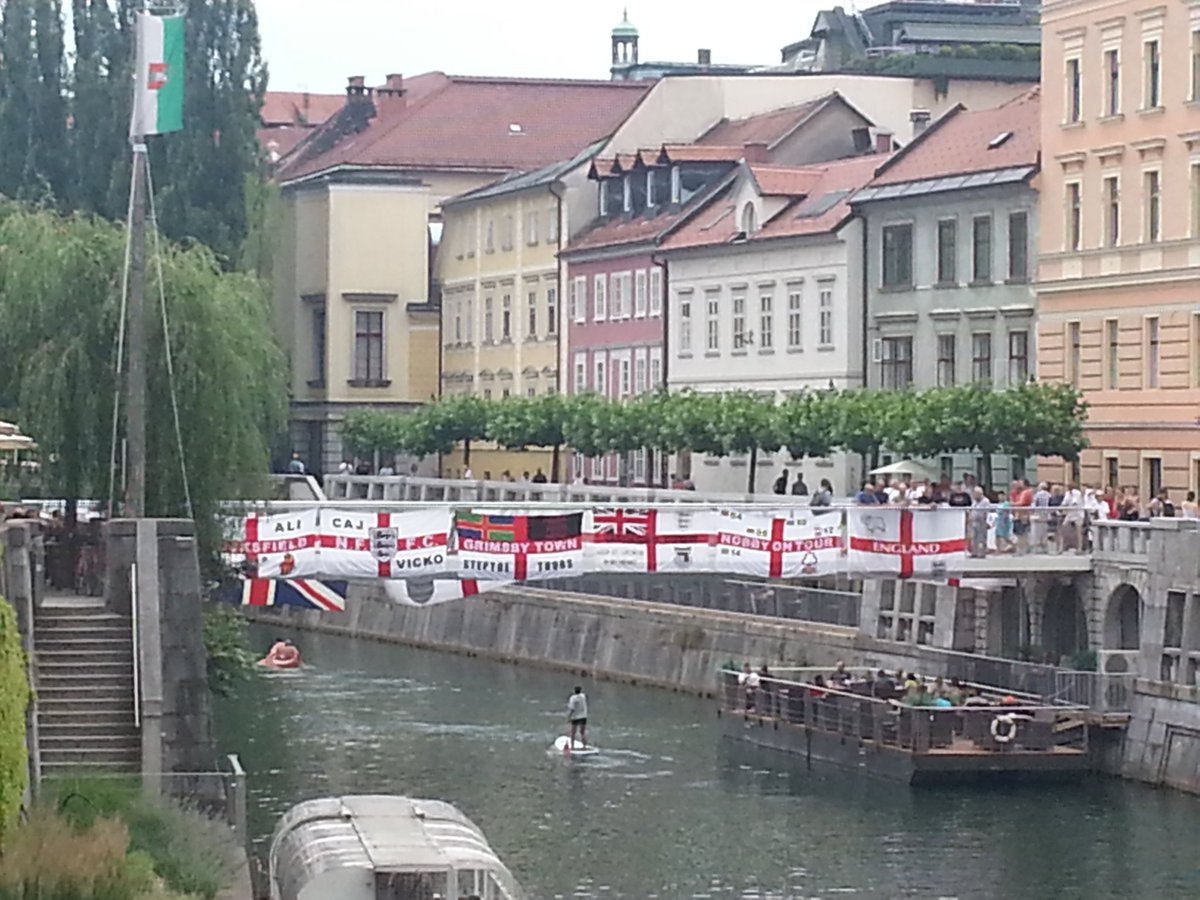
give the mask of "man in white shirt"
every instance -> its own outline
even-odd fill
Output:
[[[568,702],[568,719],[570,727],[570,749],[581,749],[587,747],[587,723],[588,713],[586,696],[581,686],[576,686]],[[576,748],[576,736],[578,730],[582,746]]]
[[[756,706],[757,695],[760,684],[760,678],[748,662],[744,664],[743,671],[738,674],[738,683],[745,689],[745,711],[753,711]]]

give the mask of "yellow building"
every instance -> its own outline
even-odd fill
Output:
[[[456,197],[443,204],[444,229],[435,273],[442,292],[442,395],[471,394],[492,400],[534,396],[558,392],[561,325],[561,284],[558,253],[571,233],[571,222],[586,224],[596,213],[595,191],[583,190],[591,161],[603,142],[598,142],[568,161],[550,165]],[[491,446],[473,447],[470,465],[475,477],[501,480],[507,472],[515,479],[541,471],[549,477],[552,473],[551,450],[505,451]],[[460,477],[467,469],[461,449],[443,458],[442,471],[446,477]]]
[[[436,71],[407,80],[392,74],[381,88],[366,87],[363,77],[350,78],[345,105],[280,161],[277,177],[282,188],[283,208],[275,276],[276,327],[290,362],[291,440],[312,472],[333,472],[344,455],[338,424],[356,407],[404,411],[438,396],[440,293],[434,274],[438,262],[443,200],[495,182],[512,172],[529,171],[572,156],[611,132],[649,89],[649,85],[551,80],[450,77]],[[554,200],[548,194],[539,216],[548,216]],[[552,271],[556,247],[547,246]],[[539,268],[539,297],[546,302]]]

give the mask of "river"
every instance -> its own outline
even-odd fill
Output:
[[[252,831],[261,852],[279,814],[303,798],[353,792],[397,793],[451,800],[475,821],[533,898],[1043,898],[1200,898],[1200,799],[1104,778],[1053,788],[913,789],[823,767],[808,771],[779,756],[734,745],[718,736],[713,704],[693,697],[611,683],[587,682],[593,741],[605,751],[591,760],[570,762],[546,750],[561,729],[573,676],[385,644],[307,633],[293,635],[310,667],[256,679],[216,709],[223,751],[239,753],[249,773]],[[255,644],[265,648],[276,631],[254,629]]]

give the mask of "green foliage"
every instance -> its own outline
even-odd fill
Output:
[[[0,847],[4,847],[6,837],[17,820],[28,783],[28,763],[26,745],[26,711],[30,698],[30,690],[26,673],[26,662],[18,630],[16,613],[12,606],[0,596]]]
[[[927,458],[953,452],[1075,458],[1086,445],[1083,430],[1087,407],[1078,392],[1066,384],[1028,384],[998,392],[971,385],[917,392],[862,390],[806,392],[779,403],[748,392],[648,394],[630,400],[612,401],[591,393],[568,398],[552,395],[531,399],[509,399],[489,404],[474,398],[453,398],[431,404],[402,419],[383,413],[363,413],[348,417],[343,433],[360,452],[448,452],[455,440],[488,438],[508,448],[569,446],[588,457],[647,448],[666,453],[688,451],[717,456],[787,449],[795,459],[825,456],[838,449],[872,458],[883,448],[910,456]]]
[[[132,14],[142,5],[120,0],[71,0],[72,54],[65,54],[63,0],[6,0],[0,22],[0,183],[0,194],[124,220],[130,167],[128,139],[135,32]],[[251,271],[264,272],[270,205],[263,193],[267,170],[256,134],[266,79],[253,0],[193,0],[186,4],[185,130],[149,141],[164,232],[175,241],[197,241],[211,248],[224,269],[245,264]]]
[[[119,321],[124,235],[120,228],[89,216],[60,217],[53,213],[0,202],[0,406],[12,407],[25,430],[36,437],[42,451],[42,488],[64,498],[108,497],[112,407],[117,384],[114,374],[114,339]],[[203,529],[214,520],[215,503],[227,497],[259,495],[273,437],[283,428],[286,407],[285,360],[274,341],[265,285],[249,275],[222,273],[212,253],[202,247],[182,248],[164,243],[163,264],[185,457],[203,545],[210,550],[217,536]],[[151,266],[146,290],[148,319],[147,514],[173,516],[186,513],[166,373],[156,270]]]
[[[156,799],[145,796],[134,779],[96,777],[56,780],[46,785],[61,814],[77,829],[86,829],[106,820],[120,821],[127,830],[129,850],[148,859],[152,871],[171,889],[189,895],[211,898],[232,883],[239,863],[235,838],[227,825],[204,814],[190,805],[167,799]]]
[[[0,869],[0,900],[167,900],[186,896],[165,890],[154,871],[153,862],[148,854],[130,851],[130,833],[122,822],[109,818],[99,818],[82,828],[75,827],[65,818],[47,810],[35,810],[28,821],[15,831],[5,846],[4,864]]]
[[[204,609],[204,641],[206,652],[209,689],[218,696],[229,696],[234,693],[237,685],[257,675],[256,657],[251,649],[246,622],[232,607],[217,603],[210,603]]]

